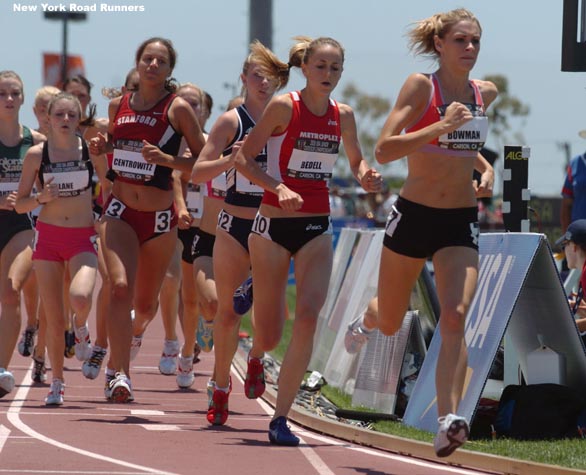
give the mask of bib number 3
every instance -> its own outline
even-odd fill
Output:
[[[154,232],[158,233],[162,233],[169,232],[171,228],[171,210],[167,210],[163,211],[157,211],[155,214],[155,219]]]

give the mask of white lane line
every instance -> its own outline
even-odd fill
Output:
[[[139,426],[146,430],[153,431],[180,431],[182,430],[180,426],[176,425],[166,424],[138,424],[138,426]]]
[[[131,416],[132,415],[153,416],[164,416],[165,412],[164,411],[154,410],[137,410],[135,409],[130,411]]]
[[[335,446],[344,446],[355,451],[367,454],[397,461],[408,464],[454,473],[460,475],[478,475],[479,471],[471,471],[440,463],[427,462],[413,458],[361,447],[347,441],[341,441],[317,434],[306,430],[298,426],[293,423],[289,422],[291,429],[295,432],[297,436],[303,435]],[[303,454],[320,475],[335,475],[324,461],[317,454],[317,453],[307,445],[299,448]],[[267,414],[272,415],[275,410],[260,398],[256,400]],[[237,372],[233,367],[232,372],[241,383],[245,383]],[[300,438],[302,443],[306,443],[303,438]]]
[[[335,475],[335,474],[317,453],[305,442],[303,438],[300,438],[300,445],[298,448],[311,465],[319,475]],[[260,398],[256,400],[261,407],[268,415],[272,415],[274,411],[265,401]],[[232,372],[241,383],[244,384],[244,382],[236,370],[232,367]],[[297,426],[291,425],[293,432],[299,433]]]
[[[168,472],[140,465],[127,462],[98,454],[72,446],[63,443],[40,434],[20,420],[19,414],[28,393],[30,389],[30,385],[21,385],[18,389],[12,402],[7,417],[14,427],[24,433],[40,441],[71,452],[91,458],[121,466],[141,471],[140,473],[147,473],[161,475],[179,475],[172,472]],[[24,380],[30,380],[32,372],[32,362],[23,379]]]
[[[427,462],[422,460],[376,450],[354,445],[350,442],[337,440],[301,429],[299,432],[315,440],[337,446],[343,446],[346,448],[359,452],[374,456],[376,456],[401,462],[453,473],[463,475],[477,475],[482,472],[464,469],[441,463]]]
[[[5,443],[7,440],[11,432],[8,428],[3,425],[0,425],[0,455],[1,453]]]

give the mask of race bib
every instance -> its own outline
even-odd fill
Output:
[[[22,171],[22,161],[18,159],[1,158],[0,161],[0,197],[17,191],[21,173]]]
[[[52,184],[58,185],[59,197],[68,197],[77,196],[88,188],[88,173],[87,162],[83,161],[72,161],[68,162],[47,163],[43,167],[43,177],[45,184],[53,177]]]
[[[203,199],[202,186],[190,183],[188,186],[186,197],[186,205],[189,212],[194,219],[201,218],[203,211]]]
[[[142,147],[142,143],[135,141],[118,141],[118,142],[113,154],[112,169],[120,176],[130,179],[140,181],[148,181],[154,176],[156,165],[152,163],[148,163],[143,157],[141,153]]]
[[[213,179],[212,180],[211,186],[212,190],[212,196],[217,197],[225,197],[227,190],[227,182],[226,173],[224,172]]]
[[[481,106],[473,104],[466,104],[474,116],[472,120],[464,124],[454,131],[441,135],[438,139],[438,146],[451,150],[478,151],[483,147],[486,141],[488,130],[488,119],[484,114]],[[445,111],[448,106],[442,106],[437,108],[442,120],[445,116]]]

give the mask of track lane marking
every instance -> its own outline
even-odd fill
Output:
[[[20,420],[20,412],[31,386],[20,385],[10,406],[7,416],[8,420],[15,428],[37,440],[71,452],[91,458],[136,470],[140,470],[141,475],[145,473],[160,475],[180,475],[173,472],[164,471],[132,463],[95,453],[66,444],[50,438],[36,431]],[[32,376],[32,362],[24,376],[23,381]],[[113,473],[111,472],[86,472],[89,473]],[[60,471],[54,473],[68,473]],[[38,473],[51,473],[43,471]]]

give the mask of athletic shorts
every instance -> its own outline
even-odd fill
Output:
[[[468,247],[478,251],[479,228],[477,207],[445,209],[428,207],[399,197],[393,206],[386,223],[385,237],[383,242],[385,247],[399,254],[415,258],[431,258],[434,253],[443,248],[457,246]]]
[[[252,219],[247,219],[236,217],[223,210],[220,211],[218,218],[218,223],[217,228],[222,229],[237,240],[247,252],[249,252],[248,245],[248,237],[251,231],[254,220]]]
[[[261,236],[280,245],[286,249],[293,255],[309,242],[320,235],[326,234],[333,235],[333,230],[330,216],[322,215],[308,217],[288,218],[270,218],[257,213],[252,229],[252,232]]]
[[[77,228],[65,227],[48,224],[38,220],[36,225],[33,246],[33,251],[32,260],[40,260],[62,262],[68,261],[76,255],[87,252],[97,255],[97,235],[94,227],[81,227]]]
[[[213,257],[213,250],[215,242],[215,235],[210,234],[198,228],[192,243],[192,257],[194,261],[200,257]]]
[[[167,210],[155,211],[139,211],[129,207],[112,195],[110,195],[103,207],[103,212],[102,216],[119,219],[129,224],[135,232],[141,245],[149,240],[171,231],[178,224],[178,217],[173,203]]]
[[[186,229],[178,229],[178,237],[181,241],[183,245],[182,255],[181,257],[183,261],[189,264],[193,264],[194,259],[192,249],[193,244],[195,236],[199,228],[197,227],[190,227]]]
[[[2,224],[0,227],[0,254],[4,248],[16,234],[20,232],[33,229],[33,224],[29,213],[19,214],[12,210],[13,211],[2,210],[0,217],[0,221]]]

